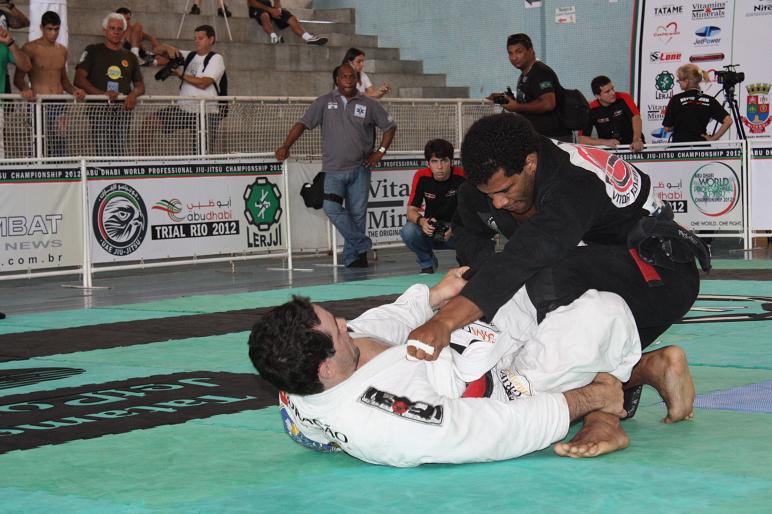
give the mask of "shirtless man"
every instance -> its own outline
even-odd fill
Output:
[[[49,10],[41,18],[42,37],[29,42],[22,47],[22,51],[29,57],[32,67],[29,73],[29,83],[26,78],[27,73],[17,67],[15,72],[14,83],[26,100],[33,102],[37,100],[37,95],[59,95],[66,92],[72,95],[78,100],[83,100],[86,92],[72,85],[67,74],[67,48],[57,42],[61,24],[61,20],[58,14]],[[63,133],[66,119],[62,117],[64,105],[58,101],[52,105],[44,107],[46,139],[46,156],[63,156],[66,143]]]
[[[67,48],[56,42],[60,30],[61,22],[59,15],[52,11],[48,11],[41,17],[41,28],[43,36],[25,44],[22,49],[30,58],[32,67],[29,73],[31,85],[25,80],[26,73],[17,68],[15,73],[14,84],[20,90],[23,97],[29,101],[35,101],[38,94],[50,94],[55,95],[67,92],[79,100],[83,100],[86,92],[73,86],[67,74],[67,67],[68,55]]]

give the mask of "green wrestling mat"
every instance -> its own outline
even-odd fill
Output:
[[[772,317],[772,281],[704,280],[701,294],[723,296],[698,302],[689,318],[712,318],[673,326],[657,344],[678,344],[687,351],[698,394],[694,421],[668,425],[659,422],[666,410],[653,389],[645,389],[636,417],[623,423],[632,441],[628,449],[596,459],[576,460],[556,457],[550,448],[516,460],[485,464],[424,466],[413,469],[396,469],[367,465],[343,454],[320,454],[298,446],[284,434],[273,393],[257,384],[246,354],[247,331],[216,334],[205,329],[198,338],[175,332],[172,325],[208,326],[219,318],[240,327],[231,311],[276,305],[295,293],[311,296],[314,301],[336,301],[397,294],[419,279],[433,284],[440,276],[409,276],[322,286],[224,296],[200,296],[115,307],[14,316],[0,325],[0,470],[0,511],[9,513],[286,512],[769,512],[772,504]],[[52,350],[25,357],[39,337]],[[89,343],[75,352],[72,348],[86,335]]]

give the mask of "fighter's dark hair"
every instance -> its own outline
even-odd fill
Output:
[[[116,10],[115,12],[119,14],[132,14],[131,10],[129,8],[125,7],[121,7],[117,9]]]
[[[596,95],[600,94],[601,88],[605,86],[610,83],[611,83],[611,79],[604,75],[600,75],[592,79],[591,84],[591,89],[593,94]]]
[[[448,158],[452,160],[454,156],[454,148],[452,144],[446,140],[442,139],[433,139],[426,144],[424,152],[425,159],[428,161],[433,157],[441,159]]]
[[[502,113],[481,118],[470,127],[463,140],[461,148],[461,157],[465,175],[468,181],[475,185],[484,184],[500,169],[504,170],[506,176],[521,173],[524,167],[526,156],[537,151],[539,146],[538,137],[530,122],[520,115],[508,113]]]
[[[334,354],[334,347],[331,337],[317,329],[320,321],[307,297],[294,296],[291,301],[273,308],[264,314],[253,327],[249,339],[249,356],[254,366],[260,375],[275,387],[288,393],[303,395],[314,394],[324,391],[318,376],[319,365],[326,359]]]
[[[61,19],[58,13],[51,11],[46,11],[41,18],[41,26],[45,26],[49,25],[54,26],[61,26]]]
[[[210,38],[215,38],[216,40],[216,35],[215,30],[211,25],[205,24],[206,25],[201,25],[195,28],[193,32],[205,32],[207,37]]]
[[[508,36],[506,45],[507,47],[515,45],[520,44],[525,48],[531,50],[533,46],[531,39],[527,34],[523,33],[516,33]]]

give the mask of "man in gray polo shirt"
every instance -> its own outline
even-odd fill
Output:
[[[356,88],[357,81],[356,73],[350,65],[344,64],[337,67],[333,73],[336,89],[316,99],[299,121],[294,124],[281,147],[276,150],[275,155],[280,162],[289,156],[289,149],[305,130],[321,126],[325,198],[323,208],[332,223],[344,238],[343,261],[347,267],[368,267],[367,252],[373,244],[366,232],[366,213],[370,187],[370,168],[379,162],[392,142],[396,129],[394,121],[378,101],[360,94]],[[384,132],[379,148],[374,149],[376,126]]]

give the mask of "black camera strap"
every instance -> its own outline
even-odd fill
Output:
[[[184,75],[188,67],[197,54],[196,52],[190,51],[186,57],[183,68],[182,73]],[[211,50],[206,56],[204,60],[203,66],[201,72],[203,73],[211,59],[217,53]],[[218,96],[224,96],[220,90],[220,85],[215,81],[214,86]],[[223,78],[225,78],[227,74],[223,73]]]

